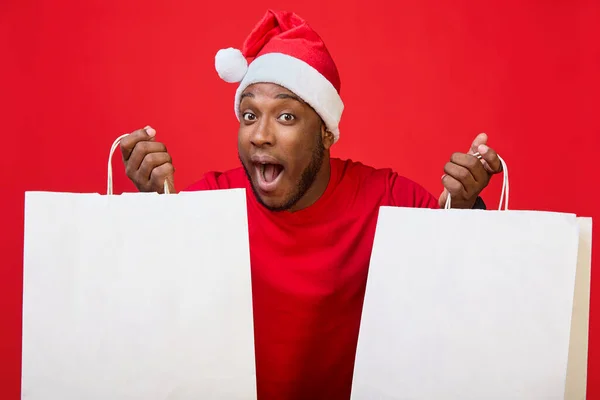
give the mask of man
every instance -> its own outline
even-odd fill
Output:
[[[217,52],[216,69],[227,82],[240,82],[235,98],[235,113],[239,120],[238,151],[242,167],[224,172],[210,172],[187,190],[246,188],[253,286],[258,399],[349,399],[366,280],[379,206],[440,208],[450,192],[454,208],[474,208],[480,201],[478,195],[501,166],[496,153],[485,145],[487,138],[482,134],[475,139],[470,154],[454,154],[444,168],[444,190],[439,201],[420,186],[388,169],[375,169],[356,162],[330,158],[330,149],[340,136],[338,125],[344,107],[339,94],[340,81],[337,69],[319,36],[299,17],[293,13],[268,11],[246,40],[243,51],[228,49]],[[155,140],[155,131],[148,126],[122,139],[121,148],[128,175],[140,191],[162,191],[165,179],[174,192],[172,160],[164,145]],[[483,156],[481,161],[471,153],[478,151]]]

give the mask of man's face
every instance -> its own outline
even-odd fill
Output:
[[[316,180],[321,179],[323,174],[319,174],[328,150],[332,143],[331,135],[326,131],[318,114],[292,92],[275,84],[259,83],[250,86],[243,92],[240,107],[241,116],[238,137],[238,150],[240,158],[257,199],[267,208],[274,211],[293,210],[311,194],[311,188]]]

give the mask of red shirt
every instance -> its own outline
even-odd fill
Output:
[[[258,399],[281,400],[346,400],[350,398],[355,356],[368,269],[374,237],[379,207],[388,206],[439,208],[437,199],[420,186],[388,169],[375,169],[356,162],[331,159],[331,178],[325,193],[311,206],[294,213],[269,211],[257,202],[242,167],[225,172],[212,172],[186,190],[208,190],[238,188],[246,188],[252,274]]]

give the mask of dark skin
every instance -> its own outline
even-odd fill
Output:
[[[275,211],[296,211],[310,206],[323,194],[328,184],[330,175],[329,150],[333,142],[333,136],[326,128],[318,114],[308,105],[291,92],[273,84],[255,84],[245,89],[240,104],[241,120],[238,135],[238,149],[239,157],[251,181],[254,192],[260,202],[266,207]],[[261,193],[255,171],[256,166],[252,161],[252,156],[271,156],[282,165],[283,169],[277,189],[271,193]]]
[[[123,138],[120,144],[120,148],[125,166],[126,174],[140,192],[164,192],[164,182],[166,179],[169,183],[170,192],[174,191],[174,169],[171,157],[167,150],[166,146],[162,143],[154,141],[156,132],[152,127],[147,127],[136,131]]]
[[[271,210],[293,212],[308,207],[316,202],[326,190],[330,175],[330,149],[333,144],[333,135],[327,129],[319,115],[308,105],[287,89],[272,83],[257,83],[246,88],[240,103],[240,124],[238,134],[238,154],[257,198],[261,204]],[[487,185],[492,175],[499,172],[501,168],[496,152],[486,145],[487,136],[481,133],[474,141],[468,153],[454,153],[444,168],[443,184],[445,188],[439,200],[443,208],[448,192],[452,195],[452,208],[472,208],[479,194]],[[120,146],[127,175],[141,192],[163,192],[163,186],[166,179],[171,193],[175,192],[174,169],[171,158],[164,144],[155,141],[156,131],[149,127],[136,131],[122,139]],[[266,191],[261,189],[259,160],[266,160],[277,165],[281,175]],[[481,161],[472,154],[478,151],[482,156]]]
[[[442,178],[444,189],[439,199],[440,207],[444,207],[448,193],[450,193],[452,202],[452,208],[460,208],[469,209],[473,207],[477,198],[482,190],[487,186],[492,176],[502,171],[502,167],[499,159],[497,153],[486,145],[488,138],[486,134],[482,133],[477,136],[473,142],[470,149],[467,153],[454,153],[444,167],[444,174]],[[473,154],[477,152],[481,154],[481,159],[476,158]]]

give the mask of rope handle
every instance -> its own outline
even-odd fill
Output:
[[[508,210],[509,194],[509,184],[508,169],[506,164],[502,157],[498,156],[498,157],[502,166],[503,182],[498,210],[502,210],[502,204],[504,200],[504,210]],[[451,209],[451,196],[449,192],[448,194],[444,209]],[[479,159],[483,157],[478,153],[472,154]]]
[[[128,136],[130,134],[124,134],[115,139],[111,147],[108,159],[107,185],[107,195],[113,195],[113,181],[112,162],[112,158],[114,153],[119,146],[122,139]],[[164,185],[164,194],[170,194],[170,192],[167,180],[165,178]]]

